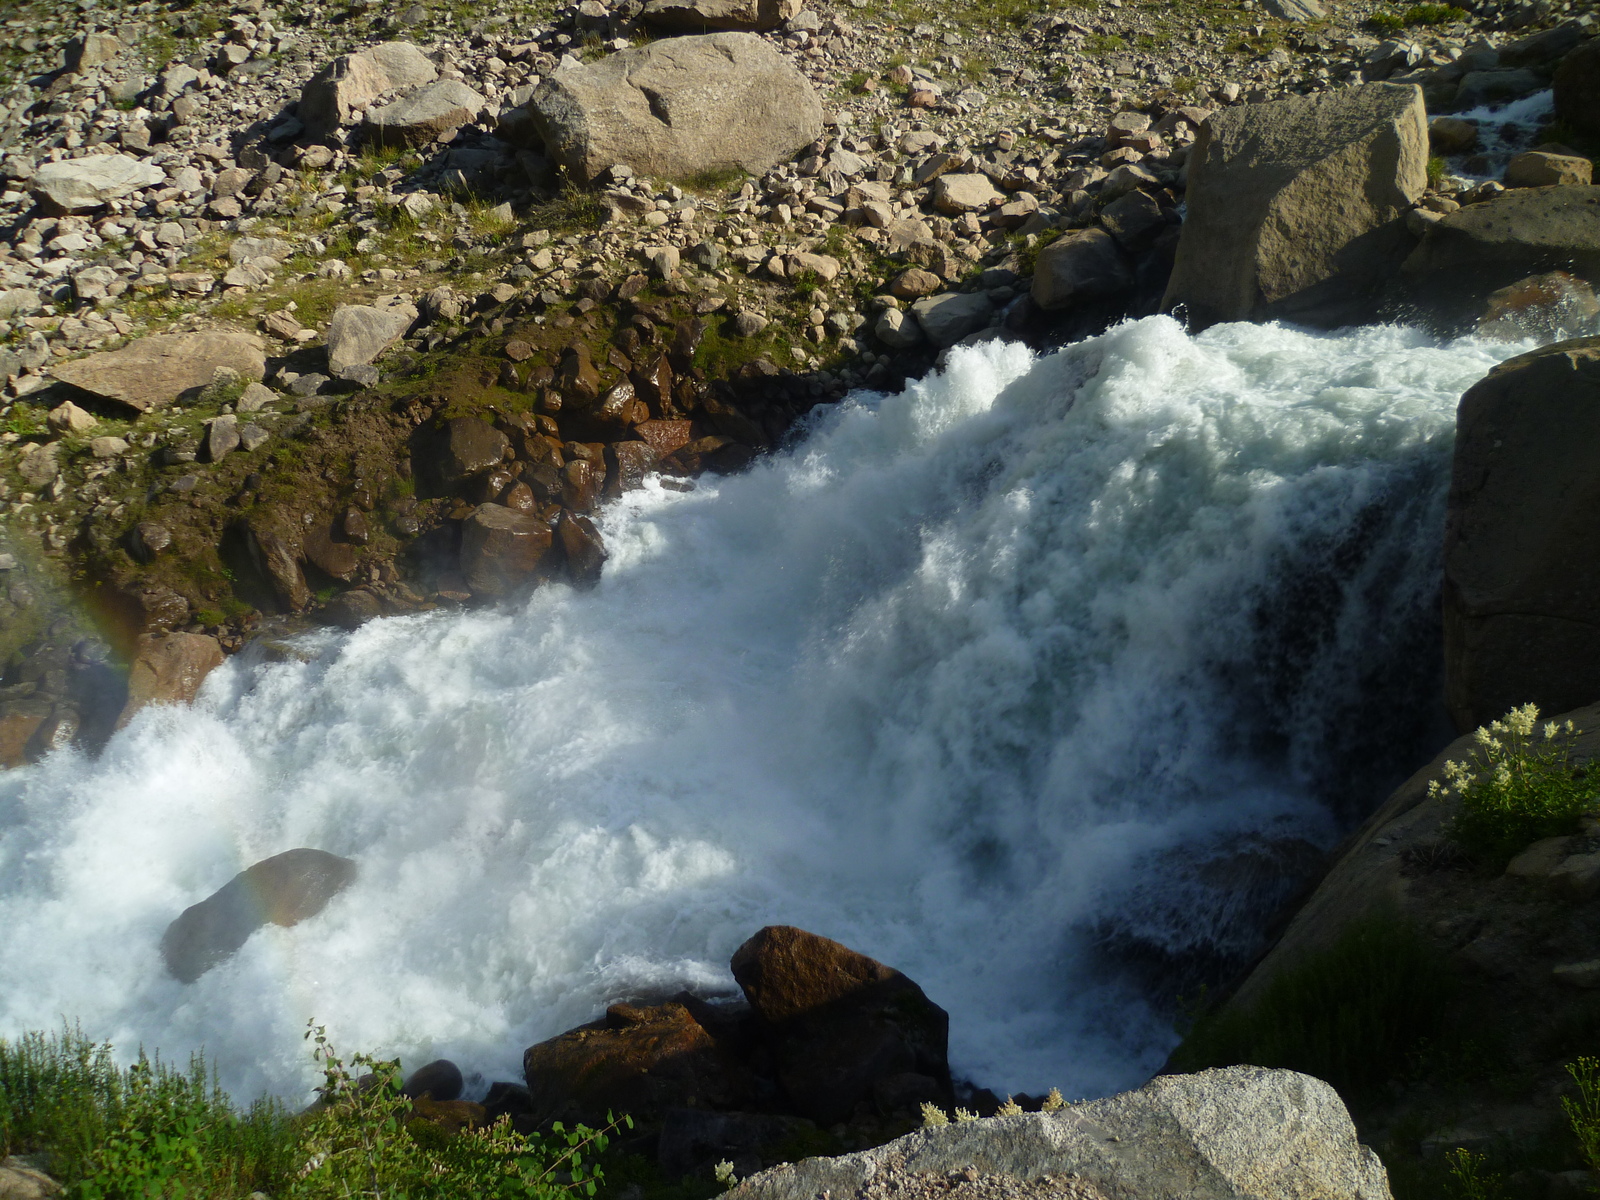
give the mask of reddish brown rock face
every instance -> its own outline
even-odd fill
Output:
[[[118,721],[119,727],[126,724],[138,710],[150,704],[186,704],[193,701],[206,675],[223,662],[223,652],[216,638],[201,634],[172,633],[161,635],[142,634],[128,677],[128,700]]]
[[[503,596],[538,573],[552,545],[550,524],[533,513],[497,504],[483,504],[462,524],[461,569],[474,595]]]
[[[534,1102],[536,1121],[567,1120],[602,1121],[608,1112],[648,1116],[672,1108],[736,1107],[749,1095],[748,1076],[680,1003],[652,1006],[612,1005],[604,1018],[529,1048],[524,1054],[524,1074]]]
[[[765,1028],[781,1082],[797,1112],[825,1125],[849,1118],[860,1103],[877,1103],[884,1088],[903,1088],[907,1075],[925,1076],[940,1095],[948,1095],[950,1084],[947,1057],[948,1015],[928,999],[919,986],[900,972],[826,938],[793,927],[775,926],[762,929],[733,954],[732,971]]]

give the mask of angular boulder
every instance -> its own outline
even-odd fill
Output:
[[[138,639],[136,653],[128,674],[128,699],[118,719],[118,728],[125,726],[140,709],[153,704],[188,704],[193,701],[205,677],[223,661],[223,651],[217,640],[209,635],[176,632],[161,634],[143,634]]]
[[[1100,228],[1091,228],[1065,235],[1041,250],[1036,263],[1031,292],[1033,301],[1045,310],[1062,309],[1076,304],[1124,295],[1133,289],[1135,278],[1132,264],[1111,234]]]
[[[802,8],[802,0],[647,0],[640,17],[646,25],[666,33],[689,34],[725,31],[766,32],[798,15]]]
[[[1294,1071],[1232,1066],[1191,1075],[1161,1076],[1135,1091],[1067,1107],[1055,1113],[1030,1113],[926,1128],[873,1149],[835,1158],[811,1158],[758,1173],[726,1194],[730,1200],[815,1200],[819,1196],[947,1194],[952,1179],[964,1172],[973,1196],[1071,1195],[1070,1184],[1086,1189],[1076,1194],[1164,1200],[1391,1200],[1385,1169],[1375,1154],[1361,1143],[1344,1103],[1329,1084]]]
[[[1600,537],[1600,473],[1594,472],[1591,448],[1600,438],[1600,338],[1590,337],[1553,344],[1503,363],[1464,395],[1460,404],[1445,539],[1444,624],[1446,705],[1458,729],[1465,731],[1498,717],[1512,707],[1532,700],[1545,712],[1562,712],[1600,699],[1600,560],[1591,552]]]
[[[1592,165],[1589,159],[1577,156],[1538,151],[1527,151],[1513,157],[1507,165],[1504,176],[1505,186],[1512,187],[1585,186],[1592,184]]]
[[[351,367],[369,364],[405,334],[417,317],[417,310],[407,302],[383,307],[364,305],[343,305],[337,308],[330,320],[326,338],[329,370],[336,376]]]
[[[534,1119],[541,1124],[554,1120],[602,1123],[608,1113],[628,1112],[638,1117],[657,1116],[672,1108],[735,1107],[749,1092],[748,1075],[681,1003],[671,1002],[653,1006],[611,1004],[603,1018],[528,1048],[523,1059],[525,1081],[531,1094]]]
[[[426,85],[417,91],[394,102],[368,111],[363,124],[363,133],[368,140],[379,146],[414,147],[449,138],[461,127],[474,121],[487,104],[484,97],[459,80],[443,79]]]
[[[313,136],[322,136],[355,121],[357,113],[385,95],[422,86],[439,78],[436,68],[416,46],[402,42],[388,42],[336,59],[304,85],[297,111],[298,118]]]
[[[269,923],[289,928],[321,912],[328,902],[354,880],[358,869],[353,861],[318,849],[298,848],[264,859],[240,873],[210,897],[186,909],[164,932],[160,950],[169,972],[181,982],[190,983],[238,950],[255,930]]]
[[[461,571],[474,595],[496,597],[505,595],[538,573],[551,549],[553,538],[550,522],[528,511],[516,510],[501,504],[488,503],[479,506],[462,524],[460,557]]]
[[[1004,195],[996,189],[987,176],[979,173],[943,174],[933,182],[933,202],[940,212],[951,217],[970,212],[981,212],[1004,201]]]
[[[265,371],[264,344],[257,336],[228,330],[217,329],[194,333],[149,335],[117,350],[97,353],[78,360],[53,364],[51,370],[55,378],[72,386],[142,412],[167,405],[184,392],[211,383],[219,367],[230,369],[246,380],[261,381]]]
[[[598,584],[608,554],[597,528],[588,518],[564,509],[559,515],[554,526],[554,537],[560,546],[569,579],[575,586],[592,587]]]
[[[505,460],[510,443],[505,434],[487,422],[475,417],[458,417],[447,421],[433,436],[424,460],[440,486],[449,490],[498,466]]]
[[[1422,240],[1402,265],[1408,289],[1416,302],[1443,323],[1454,326],[1481,311],[1488,294],[1529,276],[1556,270],[1567,271],[1587,280],[1600,280],[1600,186],[1514,188],[1487,201],[1466,206],[1429,225]]]
[[[1162,309],[1181,309],[1196,329],[1224,321],[1284,318],[1316,323],[1345,323],[1389,276],[1411,243],[1402,219],[1425,189],[1429,139],[1421,90],[1414,86],[1375,83],[1342,90],[1220,110],[1203,123],[1189,158],[1188,210]]]
[[[738,168],[756,176],[820,136],[823,126],[822,102],[801,74],[761,38],[744,32],[667,39],[616,53],[587,66],[566,60],[539,88],[529,102],[533,122],[551,157],[586,184],[616,163],[630,167],[636,175],[667,179]]]
[[[925,1076],[935,1093],[948,1097],[951,1087],[947,1056],[948,1016],[906,975],[834,941],[791,926],[767,926],[738,948],[731,960],[733,974],[751,1005],[772,1052],[778,1077],[796,1112],[826,1126],[851,1117],[858,1104],[875,1102],[875,1089],[909,1074]]]
[[[941,348],[951,346],[973,333],[988,327],[994,317],[995,307],[983,293],[947,293],[918,300],[911,309],[921,330],[932,343]]]
[[[28,182],[35,197],[48,208],[61,213],[87,212],[147,187],[165,183],[166,175],[161,169],[146,161],[122,154],[98,155],[41,164]]]

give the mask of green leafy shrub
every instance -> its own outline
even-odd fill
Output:
[[[399,1063],[356,1054],[346,1067],[319,1026],[309,1030],[324,1078],[320,1101],[311,1111],[295,1118],[269,1099],[237,1112],[197,1057],[181,1072],[141,1052],[131,1067],[117,1067],[110,1045],[92,1043],[74,1028],[57,1035],[28,1034],[14,1042],[0,1041],[0,1155],[43,1151],[73,1200],[230,1200],[263,1191],[279,1200],[565,1200],[572,1195],[593,1196],[604,1176],[596,1161],[625,1117],[600,1130],[556,1124],[545,1138],[517,1134],[507,1120],[452,1135],[417,1116],[402,1093]]]
[[[1437,952],[1412,930],[1389,917],[1372,917],[1352,924],[1326,949],[1309,953],[1274,976],[1249,1008],[1227,1007],[1199,1017],[1170,1062],[1179,1071],[1238,1064],[1295,1069],[1324,1079],[1348,1095],[1369,1093],[1403,1070],[1412,1051],[1438,1031],[1453,988],[1451,976]]]
[[[1600,1060],[1589,1056],[1582,1056],[1566,1068],[1578,1087],[1578,1099],[1563,1097],[1561,1103],[1566,1114],[1583,1160],[1591,1171],[1600,1172]]]
[[[1504,1194],[1501,1177],[1488,1169],[1487,1156],[1462,1148],[1450,1150],[1446,1156],[1452,1193],[1463,1200],[1496,1200]]]
[[[1475,732],[1476,748],[1467,762],[1446,762],[1443,781],[1430,781],[1429,795],[1438,798],[1457,797],[1459,806],[1448,827],[1449,835],[1471,853],[1499,866],[1532,842],[1572,831],[1578,816],[1596,805],[1595,787],[1583,769],[1572,763],[1569,740],[1578,732],[1569,720],[1563,727],[1547,721],[1537,737],[1538,707],[1527,703]]]

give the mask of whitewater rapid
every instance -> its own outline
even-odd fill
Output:
[[[595,592],[548,587],[502,610],[434,613],[305,638],[305,662],[232,661],[212,675],[193,709],[147,709],[94,760],[70,750],[0,777],[0,1036],[77,1019],[89,1035],[178,1057],[203,1046],[233,1093],[303,1095],[313,1076],[301,1035],[308,1017],[326,1024],[337,1044],[421,1061],[446,1055],[489,1078],[517,1079],[522,1048],[593,1017],[614,997],[733,992],[727,956],[763,923],[795,923],[900,967],[949,1011],[955,1071],[996,1089],[1101,1094],[1142,1081],[1176,1040],[1170,1025],[1094,947],[1095,931],[1119,922],[1172,945],[1253,936],[1184,891],[1165,854],[1258,833],[1330,846],[1351,818],[1348,764],[1425,735],[1437,708],[1436,608],[1445,485],[1458,395],[1517,346],[1436,340],[1394,327],[1319,336],[1272,326],[1224,325],[1192,339],[1168,318],[1149,318],[1043,358],[999,343],[952,352],[948,369],[891,396],[861,393],[814,414],[806,436],[736,477],[704,480],[688,495],[648,486],[603,511],[611,558]],[[357,859],[361,878],[312,921],[259,931],[235,957],[187,987],[164,975],[157,947],[165,924],[253,861],[302,845]]]

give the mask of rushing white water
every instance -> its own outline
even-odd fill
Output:
[[[204,1045],[235,1092],[300,1092],[310,1076],[300,1032],[309,1017],[326,1022],[339,1046],[459,1061],[491,1078],[516,1078],[522,1047],[590,1018],[614,996],[729,991],[728,953],[763,923],[796,923],[901,967],[950,1011],[955,1069],[992,1087],[1095,1094],[1132,1084],[1158,1065],[1174,1036],[1091,944],[1109,924],[1171,949],[1245,934],[1198,898],[1164,854],[1258,832],[1328,844],[1339,832],[1328,807],[1354,736],[1427,704],[1442,508],[1458,394],[1514,348],[1379,328],[1331,336],[1235,324],[1192,339],[1167,318],[1150,318],[1043,359],[999,344],[956,352],[947,371],[894,396],[859,395],[820,414],[797,447],[685,496],[647,487],[603,514],[612,557],[596,592],[548,588],[507,609],[390,620],[309,640],[310,662],[227,664],[191,710],[147,710],[94,761],[69,751],[0,779],[0,1035],[79,1018],[89,1034],[177,1054]],[[166,923],[252,861],[300,845],[357,858],[361,879],[312,921],[258,932],[234,958],[186,987],[163,975],[156,946]]]

